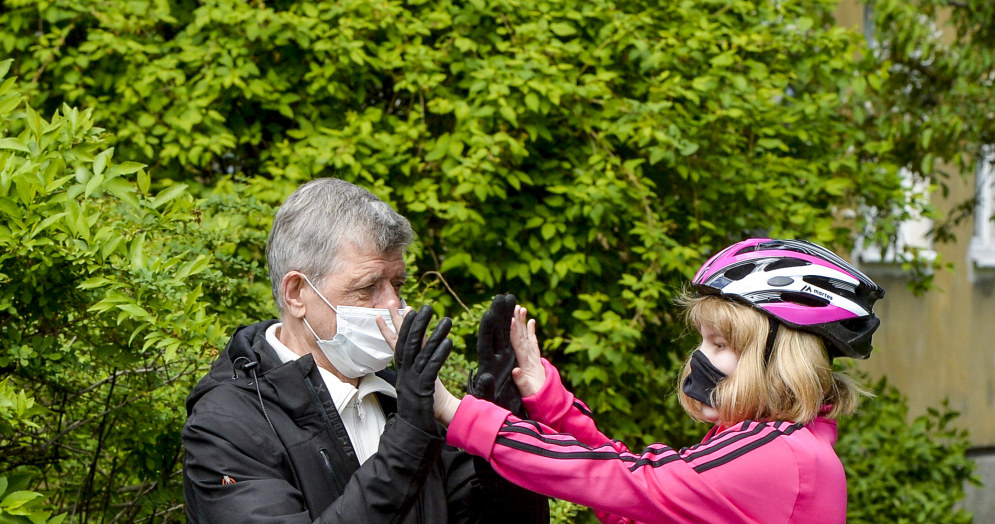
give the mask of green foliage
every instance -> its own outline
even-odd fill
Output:
[[[28,489],[33,476],[23,472],[10,472],[10,475],[0,474],[0,522],[28,522],[57,524],[63,520],[64,515],[51,518],[51,511],[46,511],[43,506],[44,496],[40,493]],[[13,428],[23,426],[37,428],[38,424],[33,419],[45,412],[24,390],[15,390],[11,387],[9,377],[0,382],[0,435],[5,437],[13,432]],[[0,63],[0,69],[6,64]]]
[[[61,524],[67,515],[63,514],[52,517],[50,511],[45,510],[42,506],[44,496],[40,493],[28,490],[32,475],[21,473],[16,473],[10,476],[0,476],[0,523],[9,524]]]
[[[869,160],[882,166],[899,167],[908,173],[911,183],[932,189],[935,196],[947,197],[949,181],[960,173],[972,173],[984,147],[995,142],[995,124],[986,111],[995,93],[990,75],[995,68],[995,52],[990,45],[995,5],[985,0],[871,0],[867,2],[872,21],[873,52],[866,52],[860,67],[867,73],[852,84],[850,95],[853,119],[861,126],[860,137],[869,143],[868,151],[877,151]],[[886,245],[895,241],[895,224],[922,215],[935,220],[931,236],[936,243],[954,240],[956,226],[973,218],[974,200],[951,204],[952,210],[945,216],[915,194],[918,204],[872,209],[872,222],[864,231],[869,242]],[[913,281],[921,291],[929,287],[930,274],[921,274]],[[899,256],[909,262],[921,258],[914,248]],[[912,270],[921,271],[923,266],[913,264]],[[932,267],[943,267],[939,260]]]
[[[179,429],[184,417],[182,399],[203,370],[204,355],[216,351],[226,333],[220,328],[256,312],[250,307],[233,308],[236,301],[255,297],[249,288],[246,256],[231,272],[236,280],[211,265],[225,259],[227,229],[236,217],[221,218],[208,213],[217,205],[207,202],[196,209],[185,185],[175,184],[151,193],[149,176],[140,163],[114,161],[114,149],[107,146],[102,130],[94,126],[91,112],[64,106],[47,119],[25,103],[14,79],[5,77],[10,60],[2,62],[0,95],[0,277],[0,366],[7,377],[0,388],[0,472],[13,471],[24,465],[42,491],[51,493],[51,504],[84,521],[109,510],[125,521],[163,509],[143,507],[143,500],[158,489],[173,490],[179,469]],[[3,511],[28,510],[34,505],[15,506],[16,496]],[[241,204],[245,217],[252,207]]]
[[[0,50],[19,59],[13,66],[29,104],[5,82],[0,98],[3,221],[0,225],[0,365],[47,413],[36,428],[10,425],[0,470],[31,463],[54,508],[71,508],[76,518],[176,518],[182,398],[235,326],[273,315],[262,253],[273,208],[303,180],[335,175],[367,186],[410,218],[420,237],[409,258],[408,302],[456,317],[457,350],[443,379],[461,386],[478,318],[495,292],[512,291],[538,318],[544,350],[594,410],[605,431],[634,447],[657,440],[680,446],[698,440],[704,429],[688,421],[674,401],[676,365],[695,341],[679,325],[673,300],[704,258],[718,247],[751,235],[809,238],[846,252],[858,230],[878,244],[892,241],[899,221],[916,213],[936,216],[925,200],[907,198],[898,169],[911,169],[928,183],[943,186],[938,159],[952,159],[991,138],[983,110],[989,83],[953,51],[964,48],[988,61],[983,16],[992,8],[971,0],[977,19],[957,9],[953,19],[964,35],[947,48],[928,40],[915,6],[939,6],[939,0],[876,2],[883,51],[871,54],[860,36],[834,25],[832,0],[643,2],[345,0],[321,4],[309,1],[17,0],[0,7]]]
[[[581,512],[583,511],[583,507],[564,501],[555,499],[550,501],[550,523],[565,523],[576,522]]]
[[[966,433],[951,425],[957,414],[944,405],[941,409],[933,409],[909,422],[906,399],[883,379],[873,386],[876,398],[863,402],[859,416],[843,420],[840,425],[840,438],[836,447],[846,470],[848,482],[848,523],[878,523],[884,520],[897,523],[972,523],[971,514],[953,505],[964,496],[964,487],[967,482],[979,483],[972,475],[974,463],[964,455],[969,445]]]

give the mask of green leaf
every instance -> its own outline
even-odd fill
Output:
[[[31,501],[36,499],[41,496],[39,493],[28,491],[15,491],[4,496],[2,500],[0,500],[0,508],[12,514],[25,514],[19,511],[24,505]]]
[[[145,243],[146,237],[145,233],[141,233],[130,242],[129,251],[129,257],[133,268],[138,269],[144,269],[146,266]]]
[[[459,253],[455,253],[448,256],[443,260],[439,271],[444,273],[449,270],[455,268],[468,266],[472,260],[470,254],[463,252]]]
[[[698,151],[699,147],[697,143],[687,142],[681,145],[680,154],[683,156],[689,156],[693,154]]]
[[[556,225],[549,223],[545,223],[541,228],[540,233],[543,239],[548,240],[552,238],[556,233]]]
[[[111,282],[105,277],[100,276],[90,278],[79,284],[79,289],[91,289],[103,286]]]
[[[94,175],[98,177],[102,175],[106,166],[108,160],[113,153],[113,148],[108,148],[98,154],[94,160],[92,168]]]
[[[62,218],[68,214],[64,212],[60,212],[49,216],[34,226],[33,225],[31,237],[33,237],[42,232],[50,226],[57,221],[62,220]]]
[[[710,61],[711,65],[715,67],[727,67],[735,63],[736,59],[736,55],[734,51],[729,51],[711,58]]]
[[[155,198],[151,201],[150,206],[151,208],[156,209],[182,195],[186,190],[188,186],[185,184],[176,184],[178,185],[173,185],[157,194]]]
[[[35,137],[36,141],[40,141],[42,133],[42,120],[36,111],[32,107],[28,106],[25,109],[27,124],[29,129]]]
[[[149,173],[145,170],[139,170],[137,178],[138,186],[141,192],[146,195],[148,194],[150,183],[150,177]]]
[[[25,145],[18,139],[12,138],[0,138],[0,149],[16,150],[21,152],[30,153],[30,149]]]
[[[498,111],[507,121],[513,125],[517,126],[517,115],[514,110],[509,106],[504,105],[499,107]]]
[[[853,187],[853,183],[850,179],[842,178],[829,179],[825,184],[825,190],[827,194],[839,196],[844,194]]]
[[[101,258],[105,259],[117,250],[124,242],[125,238],[122,236],[114,236],[102,243],[100,250]]]
[[[87,182],[85,187],[84,196],[89,197],[101,187],[104,182],[104,177],[101,173],[90,178]]]
[[[577,30],[570,24],[561,22],[557,22],[550,25],[550,30],[558,36],[570,36],[576,34]]]
[[[132,317],[143,320],[151,320],[152,316],[145,309],[138,306],[135,304],[126,303],[122,304],[118,304],[117,308],[125,312],[129,313]]]
[[[112,177],[131,174],[137,172],[145,167],[145,164],[130,161],[114,165],[109,172],[109,176]]]
[[[194,260],[187,263],[178,270],[176,274],[176,278],[181,279],[185,279],[192,275],[198,274],[206,269],[210,266],[210,259],[206,256],[201,255]]]
[[[18,94],[13,94],[15,95],[0,96],[0,116],[5,116],[14,111],[20,104],[23,100],[23,97]]]
[[[534,92],[530,92],[525,95],[524,101],[526,106],[530,111],[534,112],[538,112],[539,108],[539,98]]]
[[[783,141],[779,139],[773,138],[765,138],[757,140],[757,144],[758,146],[765,149],[774,149],[787,150],[787,148]]]
[[[700,92],[706,92],[714,90],[718,85],[716,78],[712,76],[707,75],[705,76],[700,76],[693,79],[692,84],[693,89]]]

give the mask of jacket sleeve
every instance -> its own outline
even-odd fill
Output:
[[[442,436],[426,434],[395,416],[388,420],[377,452],[339,486],[327,486],[330,491],[339,488],[342,494],[314,521],[309,515],[303,494],[296,486],[295,474],[288,464],[285,448],[267,424],[248,424],[244,418],[230,415],[240,410],[217,409],[221,400],[204,398],[193,410],[183,430],[183,443],[185,448],[184,489],[188,519],[192,522],[320,523],[400,523],[412,507],[444,444]],[[230,403],[239,399],[226,398]]]
[[[522,399],[530,419],[543,423],[557,432],[570,434],[586,444],[594,446],[606,443],[611,440],[600,432],[595,425],[592,413],[588,406],[565,388],[557,369],[544,357],[542,361],[547,379],[542,388],[534,395]]]
[[[359,522],[382,523],[399,523],[410,512],[439,456],[444,443],[442,436],[428,434],[412,426],[399,417],[392,415],[381,437],[379,448],[350,478],[343,492],[321,516],[315,523],[354,523]]]
[[[597,445],[588,444],[570,434],[556,432],[552,427],[536,422],[519,420],[504,409],[467,395],[462,401],[448,430],[447,441],[474,454],[487,458],[497,472],[514,483],[549,496],[577,503],[594,509],[604,522],[626,522],[630,519],[645,522],[750,522],[750,518],[676,451],[664,445],[652,445],[640,454],[630,453],[621,443],[609,440]]]

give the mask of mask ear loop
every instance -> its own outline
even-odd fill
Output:
[[[306,318],[302,318],[302,320],[305,326],[310,330],[314,337],[318,340],[322,340],[316,333],[310,325]]]
[[[769,329],[766,341],[764,359],[765,367],[769,366],[769,365],[780,323],[772,317],[768,317]]]
[[[310,280],[307,276],[308,275],[301,274],[306,282],[323,302],[331,308],[334,312],[338,313],[337,308],[330,303],[317,289],[316,287]]]

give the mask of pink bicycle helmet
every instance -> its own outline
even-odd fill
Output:
[[[865,275],[831,251],[809,241],[754,238],[731,245],[710,258],[698,271],[692,281],[699,293],[722,296],[745,303],[792,328],[816,334],[824,338],[831,357],[841,356],[864,359],[872,353],[871,337],[881,323],[872,310],[874,302],[884,297],[884,290]]]

